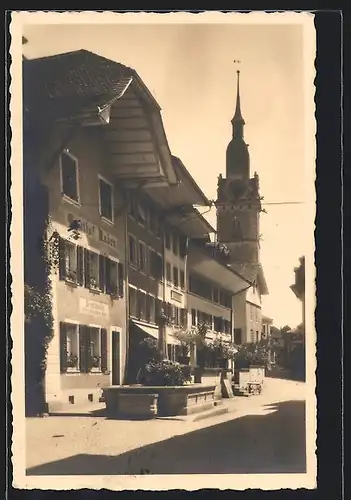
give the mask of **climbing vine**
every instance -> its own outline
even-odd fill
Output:
[[[41,329],[42,333],[40,339],[42,344],[39,348],[42,352],[40,366],[43,375],[45,374],[47,363],[47,353],[49,345],[53,336],[52,296],[51,271],[56,269],[58,262],[58,242],[54,231],[49,239],[48,236],[51,232],[51,219],[49,215],[46,219],[44,233],[40,243],[39,254],[43,268],[45,278],[43,283],[38,286],[31,286],[26,282],[24,286],[24,297],[25,319],[27,324],[33,324],[33,326]]]

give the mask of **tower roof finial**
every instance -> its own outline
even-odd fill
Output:
[[[234,116],[232,121],[236,123],[240,122],[243,126],[245,123],[241,113],[240,92],[240,69],[238,68],[236,72],[237,74],[237,87],[236,106]],[[237,60],[233,60],[235,64],[241,64],[241,61]]]

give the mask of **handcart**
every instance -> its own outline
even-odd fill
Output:
[[[247,396],[261,394],[264,381],[265,373],[265,369],[262,367],[251,367],[249,368],[243,368],[234,370],[233,385],[233,389],[234,395],[240,395]]]

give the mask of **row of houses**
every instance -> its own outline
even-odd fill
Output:
[[[48,241],[57,243],[58,253],[57,266],[50,271],[53,321],[53,337],[48,348],[45,387],[45,397],[50,409],[69,403],[96,400],[100,387],[111,384],[135,383],[138,368],[137,345],[144,338],[156,338],[166,357],[177,361],[179,351],[174,329],[195,327],[204,320],[210,325],[208,336],[238,343],[251,341],[235,322],[235,298],[252,287],[253,282],[227,265],[224,246],[214,244],[215,230],[201,214],[202,207],[210,207],[211,203],[194,180],[180,159],[171,153],[163,125],[159,106],[137,73],[132,69],[84,50],[48,57],[23,61],[23,149],[25,209],[25,283],[36,286],[40,276],[34,264],[38,246],[39,219],[45,213],[50,214]],[[255,340],[261,335],[261,323],[254,332]],[[165,315],[167,320],[165,328],[159,328]],[[40,202],[39,184],[45,201]]]

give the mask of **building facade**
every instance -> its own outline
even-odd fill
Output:
[[[97,401],[102,386],[113,384],[122,384],[126,382],[129,341],[129,277],[132,283],[138,282],[130,262],[129,234],[138,232],[143,226],[129,217],[130,194],[138,191],[139,186],[178,185],[162,123],[159,107],[136,73],[131,69],[86,51],[77,51],[52,57],[24,61],[24,160],[27,179],[38,177],[48,196],[47,211],[51,219],[48,250],[59,253],[58,263],[51,276],[53,336],[48,348],[45,386],[45,396],[50,410],[67,404]],[[162,263],[158,258],[163,251],[162,242],[152,220],[154,237],[142,233],[136,251],[142,255],[142,247],[154,256],[152,271],[156,277],[162,274]],[[158,299],[159,289],[147,285],[146,292]],[[30,263],[26,267],[25,281],[32,281]]]
[[[53,336],[48,346],[45,385],[45,397],[50,411],[72,404],[83,404],[98,400],[101,387],[135,382],[144,360],[138,356],[138,344],[147,338],[155,340],[164,357],[175,360],[179,357],[179,345],[174,336],[174,329],[196,327],[202,320],[209,324],[209,339],[219,336],[226,341],[232,340],[237,316],[235,298],[251,286],[251,282],[229,267],[208,249],[209,235],[215,231],[194,206],[207,206],[211,204],[180,160],[170,152],[158,105],[135,71],[120,64],[83,50],[24,62],[24,161],[28,179],[36,177],[47,196],[47,213],[50,217],[48,253],[51,259],[57,254],[57,263],[52,267],[50,276],[53,323]],[[25,282],[33,283],[35,272],[31,267],[29,247],[36,249],[31,241],[25,248],[26,261]],[[32,221],[26,223],[26,212],[24,216],[28,243]],[[167,324],[161,328],[159,320],[164,312]]]
[[[262,210],[258,175],[250,176],[250,157],[247,144],[244,139],[244,128],[245,122],[241,113],[239,82],[240,71],[238,71],[236,107],[234,116],[232,120],[232,138],[228,145],[226,153],[226,176],[219,175],[217,198],[217,222],[218,242],[223,244],[229,249],[229,266],[247,279],[250,285],[235,297],[236,322],[235,329],[235,339],[237,344],[256,341],[260,338],[262,327],[261,299],[268,291],[259,257],[260,244],[260,232],[259,223]]]

